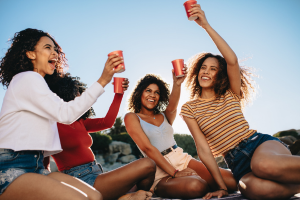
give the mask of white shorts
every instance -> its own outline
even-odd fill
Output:
[[[193,157],[186,153],[183,153],[183,149],[179,147],[175,148],[177,149],[172,149],[172,151],[163,157],[177,170],[181,171],[187,168],[187,167],[189,163],[192,158]],[[155,186],[158,184],[161,179],[170,175],[157,166],[156,165],[156,170],[155,179],[150,191],[154,191]]]

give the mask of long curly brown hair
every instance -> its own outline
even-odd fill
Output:
[[[217,59],[219,64],[218,73],[217,71],[216,79],[214,82],[214,90],[217,98],[225,94],[228,89],[230,89],[230,84],[227,72],[227,64],[224,58],[219,55],[215,55],[211,53],[201,53],[197,54],[187,61],[187,65],[189,70],[186,84],[187,88],[191,91],[190,98],[191,100],[201,97],[202,88],[199,83],[198,79],[198,75],[201,67],[203,63],[207,58],[212,57]],[[251,68],[243,66],[240,67],[241,85],[241,90],[240,99],[241,107],[244,108],[247,104],[251,102],[256,92],[256,88],[255,83],[252,78],[256,76],[252,72]]]
[[[165,110],[169,103],[169,94],[170,96],[169,84],[168,84],[161,79],[158,75],[151,74],[147,74],[143,78],[139,80],[133,92],[130,97],[129,102],[129,111],[131,111],[135,113],[139,113],[141,109],[141,97],[145,89],[151,84],[156,84],[159,88],[160,92],[160,96],[159,101],[157,105],[154,109],[154,113],[157,114],[162,112],[165,111]]]
[[[8,87],[10,82],[15,75],[21,72],[28,71],[33,71],[33,65],[30,59],[27,57],[26,52],[35,50],[35,47],[41,37],[46,36],[50,38],[56,46],[56,50],[58,54],[58,61],[56,62],[56,66],[57,70],[62,72],[65,67],[68,67],[66,58],[61,48],[51,35],[41,30],[33,29],[29,28],[16,33],[15,32],[14,38],[10,39],[11,45],[7,51],[5,55],[0,62],[0,80],[4,87]]]

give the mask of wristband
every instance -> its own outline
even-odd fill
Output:
[[[175,170],[174,174],[173,174],[172,178],[175,178],[176,173],[180,170]]]

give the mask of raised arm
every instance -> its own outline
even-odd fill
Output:
[[[187,68],[185,67],[184,66],[183,71],[185,75],[182,77],[177,78],[174,73],[174,70],[172,70],[173,80],[173,85],[171,93],[169,99],[169,103],[164,113],[165,113],[166,117],[167,118],[169,123],[172,125],[176,117],[178,104],[180,98],[181,90],[181,85],[185,79],[186,78]]]
[[[218,185],[220,189],[224,189],[227,190],[227,188],[224,181],[222,177],[218,166],[212,154],[206,139],[204,135],[201,130],[200,130],[196,120],[185,116],[183,116],[183,118],[189,129],[194,139],[196,146],[198,155],[200,159],[206,167]],[[224,195],[228,195],[228,193],[223,190],[219,190],[215,192],[213,193],[215,194],[209,193],[204,197],[207,198],[211,198],[212,196],[216,196],[221,197]]]
[[[196,16],[199,18],[194,21],[203,28],[209,35],[223,56],[226,61],[227,65],[227,71],[229,79],[231,90],[238,95],[240,95],[241,82],[240,71],[238,60],[236,55],[234,52],[226,42],[210,25],[207,20],[204,12],[199,4],[194,4],[192,9],[190,9],[190,13],[194,16]]]
[[[90,132],[95,132],[107,129],[112,127],[114,123],[116,118],[119,111],[120,106],[123,96],[123,94],[120,94],[116,93],[114,97],[114,99],[105,117],[104,118],[100,118],[88,119],[84,120],[84,124],[87,131]]]

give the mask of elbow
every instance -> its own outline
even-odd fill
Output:
[[[140,147],[141,151],[142,151],[148,156],[150,157],[149,154],[150,156],[153,151],[153,146],[143,146],[141,149]]]

